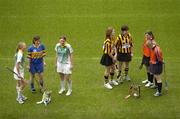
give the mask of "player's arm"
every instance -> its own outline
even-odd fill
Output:
[[[73,53],[70,53],[70,63],[72,69],[73,67]]]
[[[45,67],[46,65],[45,58],[44,58],[46,55],[45,47],[46,46],[42,45],[42,49],[41,53],[42,53],[41,57],[43,58],[43,63]]]
[[[28,48],[28,52],[27,57],[28,63],[27,68],[30,69],[30,65],[32,57],[32,53],[31,48]]]
[[[69,55],[71,68],[73,68],[73,50],[70,44],[69,47]]]
[[[57,66],[57,57],[58,57],[56,53],[55,60],[55,69]]]
[[[131,49],[130,47],[131,52],[131,56],[133,56],[134,50],[134,46],[132,36],[130,41]]]
[[[55,49],[54,49],[56,53],[55,60],[55,69],[57,66],[57,57],[58,59],[57,50],[57,45],[56,43]]]
[[[42,44],[41,48],[42,46],[41,56],[42,58],[46,56],[46,50],[44,45]]]
[[[114,44],[114,54],[115,52],[114,58],[117,59],[117,49]]]

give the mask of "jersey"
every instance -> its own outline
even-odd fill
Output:
[[[151,57],[150,56],[151,49],[147,46],[146,41],[147,43],[147,38],[144,39],[143,48],[143,55],[147,57]]]
[[[24,64],[25,60],[23,54],[23,53],[20,49],[15,55],[15,68],[18,62],[19,64],[19,66],[20,70],[24,70]]]
[[[74,53],[73,52],[73,50],[70,44],[66,43],[63,47],[60,43],[57,43],[55,47],[55,49],[57,56],[57,60],[59,63],[68,64],[69,62],[69,58],[70,54]]]
[[[103,53],[106,54],[110,55],[112,53],[112,49],[113,45],[110,39],[106,39],[103,44]]]
[[[43,44],[40,44],[37,48],[34,44],[32,45],[28,48],[28,57],[30,61],[30,63],[36,64],[40,64],[43,63],[43,57],[46,56],[45,47]]]
[[[115,43],[117,50],[118,53],[131,53],[131,48],[133,47],[133,43],[132,38],[130,33],[128,33],[128,35],[126,37],[121,34],[118,36]]]
[[[152,64],[156,64],[164,62],[163,61],[162,51],[159,46],[155,46],[151,51],[150,58],[150,63]]]

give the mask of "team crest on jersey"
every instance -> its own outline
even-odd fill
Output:
[[[37,50],[35,49],[33,49],[33,52],[37,52]]]

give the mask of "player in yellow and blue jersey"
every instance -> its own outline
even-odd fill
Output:
[[[45,55],[46,57],[45,46],[41,43],[40,38],[39,36],[35,36],[33,39],[33,43],[28,49],[29,66],[30,75],[31,85],[31,91],[34,92],[35,92],[34,81],[35,74],[37,73],[39,78],[40,91],[42,92],[43,90],[43,72],[45,63],[44,60]]]

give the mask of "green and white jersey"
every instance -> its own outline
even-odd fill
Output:
[[[59,63],[68,64],[69,62],[69,58],[70,54],[74,53],[73,52],[73,50],[70,44],[66,43],[65,46],[63,46],[59,43],[57,43],[55,47],[55,49],[57,56],[57,60]]]
[[[19,64],[20,70],[24,70],[24,64],[25,60],[23,54],[23,53],[20,49],[15,55],[15,67],[17,63],[21,63]]]

